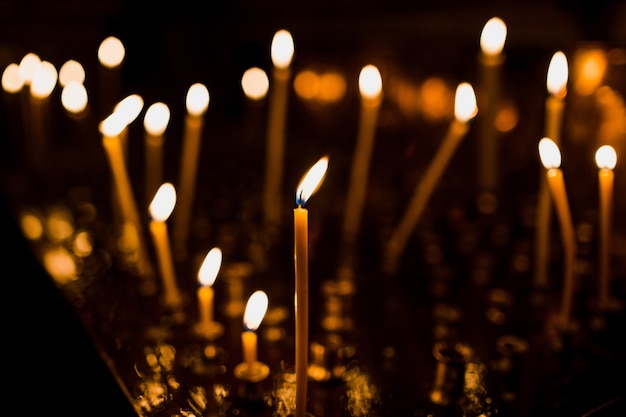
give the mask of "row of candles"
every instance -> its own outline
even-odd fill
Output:
[[[170,115],[166,103],[154,103],[145,111],[146,197],[154,196],[149,208],[152,219],[149,227],[157,253],[165,305],[174,310],[180,306],[181,296],[177,288],[173,255],[184,255],[196,181],[197,159],[200,152],[204,116],[209,104],[209,90],[201,83],[189,87],[178,191],[172,183],[162,183],[162,146]],[[545,170],[539,190],[535,278],[540,284],[545,282],[547,264],[549,216],[552,202],[558,216],[564,250],[562,301],[558,322],[564,329],[570,327],[574,287],[573,280],[576,243],[563,175],[560,169],[560,129],[568,76],[568,64],[564,52],[554,53],[548,69],[545,137],[538,142],[539,156]],[[267,130],[266,177],[264,197],[265,222],[269,225],[279,225],[281,221],[280,201],[290,78],[290,65],[294,51],[293,39],[287,30],[279,30],[270,45],[273,65],[272,82],[259,67],[243,75],[257,80],[248,97],[259,99],[265,96],[271,86]],[[478,112],[477,98],[470,83],[461,82],[456,89],[453,121],[415,191],[397,227],[386,245],[385,273],[396,274],[403,251],[439,180]],[[140,95],[133,94],[115,105],[112,111],[99,125],[114,184],[113,200],[122,217],[123,231],[137,241],[138,272],[148,277],[153,274],[142,234],[143,227],[126,165],[126,138],[128,126],[138,117],[144,105]],[[308,212],[304,205],[322,184],[330,160],[325,156],[312,166],[297,188],[294,214],[294,237],[296,340],[296,415],[300,417],[306,414],[308,353]],[[360,73],[361,113],[343,226],[344,246],[352,248],[357,240],[368,181],[368,172],[375,136],[378,112],[383,98],[383,79],[375,65],[365,65]],[[499,94],[498,75],[507,28],[500,18],[492,18],[484,27],[481,38],[483,78],[478,101],[482,115],[479,160],[481,189],[490,192],[497,190],[497,140],[493,120]],[[29,113],[33,119],[26,124],[40,130],[33,134],[40,141],[33,146],[44,146],[41,118],[45,116],[41,104],[52,91],[57,81],[57,73],[52,65],[29,53],[19,64],[10,64],[3,73],[2,84],[5,92],[16,93],[28,89],[32,99]],[[609,303],[610,274],[609,265],[613,171],[617,159],[615,151],[610,145],[602,145],[596,153],[600,187],[600,237],[599,304],[605,310]],[[255,292],[248,302],[258,312],[251,318],[246,307],[242,342],[246,365],[235,369],[240,376],[250,379],[267,377],[267,370],[256,360],[254,331],[261,321],[268,302],[265,293]],[[220,250],[211,250],[198,274],[202,285],[198,292],[201,319],[195,330],[209,339],[218,337],[224,329],[212,320],[211,307],[213,297],[210,288],[219,270]],[[79,116],[89,110],[87,91],[84,85],[84,72],[77,61],[68,61],[58,73],[58,80],[63,87],[62,104],[68,112]],[[111,37],[103,42],[98,53],[101,63],[110,69],[121,66],[124,53],[123,46],[118,39]],[[175,243],[171,248],[166,223],[178,201],[172,235]]]

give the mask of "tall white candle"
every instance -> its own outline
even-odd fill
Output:
[[[120,99],[122,94],[121,71],[126,52],[125,47],[121,40],[114,36],[108,36],[100,43],[97,53],[99,64],[99,87],[98,91],[99,103],[99,110],[101,115],[108,114],[113,111],[114,104]]]
[[[197,291],[199,314],[200,319],[194,327],[194,332],[207,340],[214,340],[223,334],[224,330],[223,326],[214,320],[213,315],[214,305],[214,294],[213,285],[217,277],[220,270],[222,259],[222,250],[216,247],[210,250],[205,257],[198,272],[198,279],[200,286]]]

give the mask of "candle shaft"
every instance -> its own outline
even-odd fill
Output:
[[[241,337],[242,341],[243,353],[243,360],[247,365],[248,370],[250,371],[254,368],[254,364],[257,359],[257,334],[253,331],[243,331]]]
[[[499,169],[498,165],[499,159],[499,152],[498,133],[495,126],[500,96],[501,73],[500,69],[503,59],[502,55],[489,55],[481,52],[480,59],[480,84],[478,102],[481,111],[477,121],[479,125],[479,153],[478,174],[480,191],[492,193],[498,190]]]
[[[212,288],[207,286],[204,286],[198,289],[198,295],[200,320],[203,326],[208,326],[213,320],[213,306],[214,292]]]
[[[296,364],[295,368],[296,376],[296,417],[303,417],[306,415],[307,393],[308,367],[308,210],[300,207],[294,209],[295,271],[295,284],[296,346],[295,358]]]
[[[178,289],[169,241],[167,226],[165,222],[152,220],[150,223],[150,230],[153,237],[163,284],[165,305],[172,308],[178,307],[182,299]]]
[[[612,208],[611,207],[614,178],[613,170],[604,168],[599,171],[600,212],[600,236],[599,259],[599,292],[598,296],[600,308],[605,309],[608,305],[610,286],[610,237]]]
[[[162,183],[163,177],[163,145],[164,139],[162,135],[153,135],[149,133],[145,133],[145,201],[149,203]]]

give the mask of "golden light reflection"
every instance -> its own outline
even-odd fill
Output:
[[[320,102],[333,103],[339,101],[345,96],[346,88],[346,82],[344,77],[340,74],[336,72],[325,72],[320,75],[319,80],[320,88],[317,97]]]
[[[69,282],[77,280],[79,278],[77,265],[75,257],[65,248],[60,246],[56,246],[44,251],[42,257],[42,264],[46,270],[55,281],[60,284],[65,284]]]
[[[335,103],[344,98],[347,87],[346,81],[344,76],[338,72],[332,71],[328,71],[320,73],[310,69],[306,69],[296,74],[293,85],[296,93],[302,99],[320,104],[330,104]]]
[[[320,88],[320,81],[317,73],[311,70],[304,70],[299,72],[294,79],[294,87],[296,94],[302,98],[307,100],[311,100],[315,99],[318,95]]]
[[[575,78],[574,83],[574,88],[577,93],[583,96],[588,96],[594,93],[600,87],[605,75],[608,64],[606,51],[599,49],[588,49],[590,50],[581,51],[576,54],[573,65],[573,70]]]
[[[73,240],[72,246],[72,250],[74,254],[83,258],[89,256],[93,251],[92,237],[90,233],[86,231],[80,231],[74,235]]]
[[[68,241],[74,233],[74,227],[70,213],[61,209],[54,209],[46,219],[45,226],[46,231],[51,241],[57,242]]]
[[[38,240],[43,236],[44,228],[42,220],[40,216],[34,213],[25,212],[20,215],[20,225],[22,232],[27,239],[32,240]]]
[[[439,120],[447,117],[452,113],[453,94],[452,90],[442,78],[436,77],[432,77],[425,80],[422,84],[420,90],[420,96],[422,104],[422,109],[424,117],[429,120]]]
[[[514,102],[509,100],[501,103],[501,107],[498,112],[495,119],[494,124],[497,130],[504,133],[509,132],[515,128],[518,124],[519,119],[519,115],[518,110]]]

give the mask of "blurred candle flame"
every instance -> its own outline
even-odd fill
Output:
[[[291,34],[288,30],[281,29],[275,33],[271,45],[271,58],[275,67],[282,69],[286,68],[290,65],[294,52],[294,42]]]
[[[186,98],[186,108],[188,113],[195,116],[199,116],[206,112],[209,106],[210,96],[207,88],[204,84],[200,83],[195,83],[190,86],[187,93]]]
[[[124,59],[125,55],[125,48],[121,40],[113,36],[109,36],[102,41],[98,49],[98,53],[97,53],[99,61],[102,65],[108,68],[114,68],[120,65]]]
[[[88,100],[88,96],[86,88],[82,83],[75,81],[71,81],[63,87],[61,95],[61,101],[64,108],[68,111],[75,114],[82,112],[87,106]]]
[[[359,89],[361,94],[364,98],[373,99],[377,98],[381,94],[382,88],[382,80],[381,75],[377,67],[371,64],[363,67],[360,73],[359,78]]]
[[[542,163],[546,169],[550,169],[559,168],[561,164],[561,154],[559,149],[555,142],[549,138],[545,137],[540,140],[538,145],[540,158]]]
[[[546,82],[549,93],[555,96],[562,97],[566,96],[566,87],[568,80],[568,64],[567,59],[564,53],[558,50],[553,56],[548,67],[547,80]]]
[[[7,66],[3,72],[2,77],[2,86],[3,90],[9,93],[16,93],[21,90],[24,84],[24,80],[20,75],[20,69],[19,65],[15,63],[12,63]]]
[[[58,78],[58,74],[56,69],[53,64],[47,61],[42,61],[39,66],[35,69],[33,73],[30,87],[31,93],[35,98],[44,99],[50,96],[56,85]]]
[[[267,95],[269,88],[269,79],[265,71],[257,67],[253,67],[246,70],[242,77],[241,83],[245,96],[253,100],[261,100]]]
[[[595,155],[595,159],[598,169],[614,169],[616,165],[617,160],[617,156],[615,151],[613,147],[609,145],[603,145],[597,149]]]
[[[463,82],[458,85],[455,96],[455,118],[461,122],[466,122],[476,116],[478,109],[477,110],[476,97],[473,88],[469,83]]]
[[[496,55],[500,54],[504,46],[507,34],[507,28],[503,20],[498,17],[491,17],[484,26],[481,33],[480,42],[481,50],[488,55]]]
[[[207,287],[211,287],[214,283],[216,279],[220,269],[222,260],[222,250],[214,246],[207,254],[198,272],[198,279],[201,285]]]
[[[143,108],[144,102],[141,96],[137,94],[131,94],[116,104],[114,108],[114,113],[118,114],[124,120],[126,125],[132,123],[138,116]]]
[[[157,221],[166,221],[172,212],[176,203],[176,192],[174,186],[170,183],[163,183],[159,188],[149,206],[150,213],[153,219]]]
[[[296,197],[296,203],[300,206],[305,205],[308,200],[317,190],[320,186],[325,176],[328,166],[329,160],[328,156],[324,156],[317,161],[302,178],[297,188]]]
[[[69,83],[73,81],[75,82],[84,83],[85,79],[85,71],[82,65],[78,61],[74,60],[68,60],[63,64],[59,70],[59,83],[61,87],[65,87]]]
[[[113,137],[119,135],[125,128],[127,124],[124,116],[120,113],[114,112],[102,121],[99,126],[99,129],[102,134],[107,137]]]
[[[19,73],[25,85],[30,85],[35,71],[41,65],[41,61],[40,57],[36,54],[31,52],[25,55],[20,62],[19,67]]]
[[[169,107],[164,103],[158,102],[152,104],[146,111],[144,118],[144,126],[147,132],[153,135],[160,135],[164,133],[170,119],[170,112]]]
[[[262,321],[267,310],[268,304],[268,298],[265,292],[257,289],[249,298],[246,305],[243,321],[246,328],[253,331],[257,329]]]

